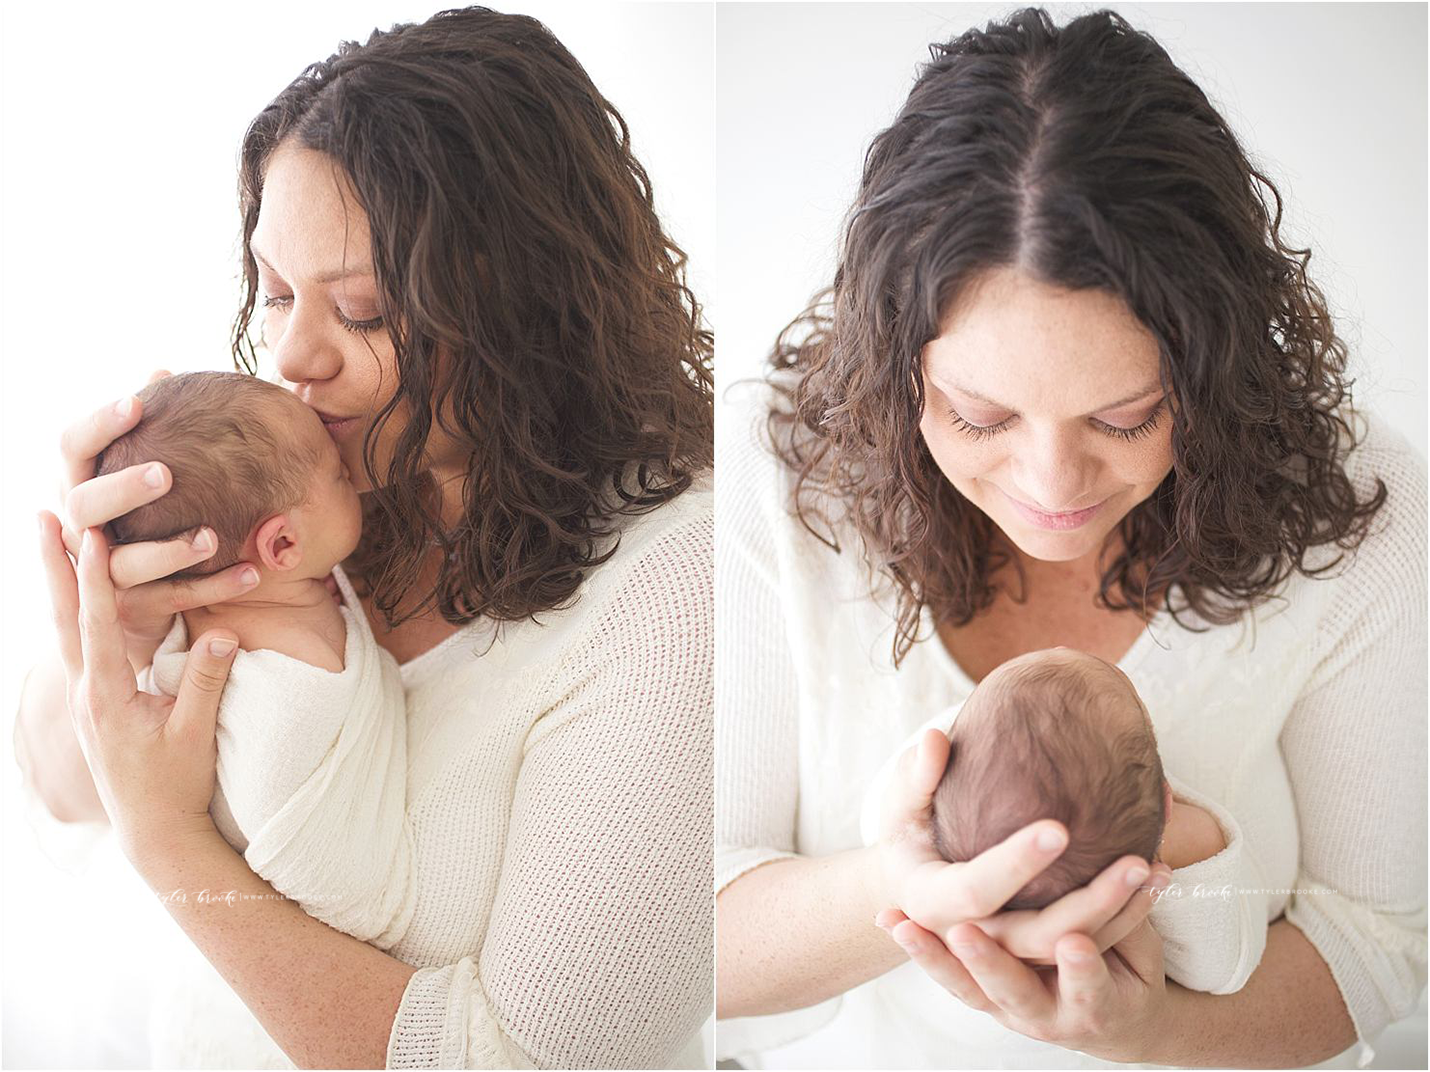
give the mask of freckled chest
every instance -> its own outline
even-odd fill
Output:
[[[1017,604],[1001,591],[992,606],[964,627],[939,626],[939,636],[947,651],[976,684],[1006,660],[1034,651],[1063,645],[1095,656],[1115,665],[1126,655],[1145,628],[1145,622],[1131,611],[1113,611],[1093,605],[1092,588],[1057,588],[1038,593],[1036,586],[1026,602]]]

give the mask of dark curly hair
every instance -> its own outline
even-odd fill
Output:
[[[996,541],[996,526],[945,480],[918,431],[925,398],[920,354],[964,289],[989,269],[1012,266],[1054,287],[1101,290],[1122,299],[1159,342],[1161,386],[1173,390],[1172,469],[1158,489],[1120,521],[1124,549],[1101,575],[1099,598],[1110,608],[1150,615],[1148,593],[1166,593],[1172,619],[1189,608],[1208,622],[1224,625],[1271,596],[1292,571],[1320,573],[1304,561],[1309,548],[1331,542],[1348,551],[1358,545],[1387,491],[1360,503],[1341,462],[1354,445],[1345,346],[1336,335],[1323,295],[1305,273],[1311,252],[1287,247],[1279,236],[1283,201],[1270,181],[1250,164],[1224,119],[1155,41],[1109,10],[1087,14],[1058,29],[1044,10],[1029,8],[935,46],[898,117],[872,143],[845,231],[833,285],[781,333],[770,359],[777,393],[769,418],[773,449],[796,472],[795,509],[806,528],[837,550],[832,502],[861,539],[871,564],[893,582],[897,596],[896,663],[916,640],[923,606],[940,622],[965,625],[995,600],[990,575],[1016,558]]]
[[[610,557],[617,516],[651,510],[682,493],[713,461],[713,339],[685,279],[686,256],[666,235],[655,211],[650,181],[631,149],[628,127],[574,58],[539,21],[472,6],[378,32],[307,68],[253,120],[243,140],[240,171],[244,296],[231,341],[236,365],[253,374],[257,366],[250,328],[259,295],[257,267],[250,243],[259,215],[267,160],[285,138],[328,155],[346,174],[369,221],[380,312],[395,349],[398,385],[363,439],[363,459],[373,491],[364,495],[365,536],[351,567],[391,626],[435,605],[453,625],[481,615],[514,621],[568,603],[587,570]],[[450,532],[440,523],[437,496],[421,465],[433,415],[451,409],[452,435],[471,458],[462,521]],[[406,615],[396,612],[434,545],[444,552],[437,589]],[[383,425],[405,401],[410,417],[379,480],[374,445]]]

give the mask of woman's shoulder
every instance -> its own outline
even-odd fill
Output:
[[[622,518],[610,558],[589,573],[579,603],[608,603],[637,591],[644,600],[663,600],[667,597],[686,599],[712,584],[715,523],[714,478],[710,469],[694,475],[688,488],[654,509]]]
[[[1284,593],[1294,611],[1298,606],[1318,620],[1318,633],[1327,641],[1364,622],[1378,622],[1383,628],[1415,618],[1423,622],[1426,593],[1426,559],[1427,469],[1425,460],[1400,430],[1374,412],[1357,409],[1348,420],[1356,444],[1343,456],[1343,470],[1358,503],[1368,504],[1383,493],[1383,500],[1366,523],[1359,541],[1328,542],[1311,548],[1306,554],[1301,575],[1292,577],[1292,588]]]
[[[1400,430],[1374,411],[1356,411],[1349,422],[1356,436],[1356,446],[1346,455],[1345,471],[1359,501],[1370,501],[1384,486],[1385,500],[1372,519],[1357,554],[1375,560],[1388,560],[1408,572],[1423,574],[1425,569],[1427,494],[1427,467],[1425,459]]]

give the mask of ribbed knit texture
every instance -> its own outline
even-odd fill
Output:
[[[1425,979],[1426,773],[1426,479],[1424,462],[1394,430],[1367,417],[1347,469],[1363,498],[1381,477],[1390,495],[1357,555],[1318,580],[1296,575],[1250,618],[1195,634],[1159,614],[1119,664],[1150,709],[1167,772],[1237,817],[1246,851],[1272,890],[1267,918],[1282,914],[1303,931],[1330,967],[1363,1043],[1414,1008]],[[921,637],[898,670],[892,666],[892,599],[872,594],[857,536],[842,531],[839,555],[818,543],[786,508],[793,475],[762,445],[767,389],[741,386],[719,412],[718,667],[717,889],[764,862],[791,853],[822,855],[859,846],[859,805],[881,763],[931,714],[965,700],[975,685],[936,639],[926,613]],[[759,1067],[831,1063],[893,1067],[973,1067],[1011,1062],[1097,1067],[1104,1062],[1025,1038],[962,1005],[908,964],[798,1018],[755,1018],[721,1026],[719,1048]],[[1308,555],[1311,567],[1331,560],[1335,547]]]
[[[479,620],[400,668],[407,701],[407,819],[413,846],[412,916],[391,955],[415,967],[391,1030],[386,1063],[394,1068],[695,1067],[700,1053],[698,1030],[713,1008],[713,494],[708,476],[669,504],[626,521],[616,555],[589,573],[572,606],[497,629]],[[151,1030],[156,1067],[293,1067],[231,990],[175,925],[173,950],[156,951],[160,988]],[[36,825],[42,838],[66,830],[52,819]],[[68,862],[81,845],[56,846]]]

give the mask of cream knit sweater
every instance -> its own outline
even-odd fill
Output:
[[[1166,771],[1234,816],[1269,891],[1267,919],[1283,914],[1306,935],[1331,968],[1363,1044],[1415,1007],[1426,971],[1426,475],[1424,463],[1400,436],[1374,420],[1347,465],[1362,495],[1378,474],[1390,495],[1357,557],[1318,580],[1295,575],[1275,599],[1238,624],[1192,632],[1159,615],[1120,662],[1152,715]],[[891,660],[893,621],[886,598],[872,595],[856,537],[845,538],[839,555],[819,543],[786,511],[791,475],[763,446],[765,388],[739,387],[719,413],[717,755],[717,890],[766,861],[795,854],[824,855],[860,846],[859,804],[882,763],[932,713],[965,700],[975,685],[936,639],[917,643],[896,671]],[[1010,1032],[941,990],[910,963],[822,1005],[793,1014],[723,1022],[718,1027],[718,1053],[739,1055],[749,1067],[1099,1067],[1105,1063]],[[1333,549],[1309,557],[1312,566],[1333,558]]]
[[[573,606],[495,630],[480,620],[400,667],[407,700],[407,817],[411,832],[415,906],[406,932],[389,954],[417,968],[405,992],[388,1041],[388,1068],[694,1067],[701,1053],[698,1031],[713,1006],[712,832],[713,728],[713,493],[708,476],[669,504],[626,522],[617,554],[589,573]],[[156,1067],[293,1068],[241,1002],[177,928],[151,1018],[151,1063]]]

